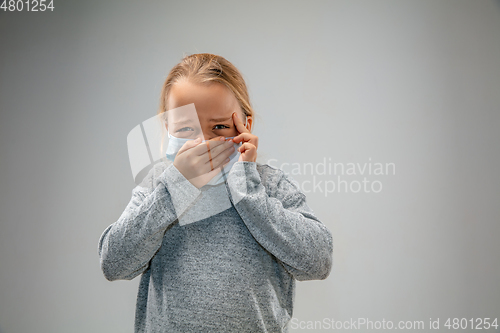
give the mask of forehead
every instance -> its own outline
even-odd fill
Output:
[[[191,104],[184,105],[171,109],[166,112],[167,120],[168,124],[173,125],[177,124],[190,123],[190,124],[194,123],[199,123],[198,115],[194,103],[189,103]]]
[[[167,108],[169,110],[190,104],[194,104],[196,113],[195,115],[192,110],[185,115],[180,115],[180,112],[172,112],[172,115],[177,119],[185,117],[191,118],[196,115],[200,120],[207,120],[213,118],[218,118],[225,117],[230,118],[232,112],[239,110],[239,103],[229,88],[222,84],[217,82],[212,82],[209,84],[203,84],[195,83],[186,80],[175,83],[171,88],[169,95]]]

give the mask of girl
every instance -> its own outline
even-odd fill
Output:
[[[132,198],[119,219],[105,229],[99,241],[100,266],[108,281],[123,279],[130,280],[141,274],[136,307],[135,332],[287,332],[292,315],[296,281],[326,279],[331,270],[333,245],[331,233],[306,204],[306,197],[283,171],[257,162],[258,137],[251,133],[254,115],[245,83],[239,71],[223,57],[210,54],[195,54],[186,57],[171,70],[163,86],[159,113],[165,116],[169,139],[167,154],[169,160],[158,164],[132,192]]]

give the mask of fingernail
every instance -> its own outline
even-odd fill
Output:
[[[201,142],[201,138],[198,137],[194,142],[197,143]]]

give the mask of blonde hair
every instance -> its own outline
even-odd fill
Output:
[[[242,75],[236,67],[230,62],[221,56],[207,53],[187,55],[176,65],[170,71],[163,85],[160,98],[160,105],[158,111],[158,116],[167,111],[169,94],[172,86],[182,79],[186,79],[194,83],[206,83],[217,82],[226,86],[235,96],[240,106],[244,116],[254,116],[254,112],[250,102],[247,87]]]

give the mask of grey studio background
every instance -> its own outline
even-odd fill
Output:
[[[186,54],[206,52],[222,55],[238,67],[246,79],[257,115],[254,133],[260,137],[259,158],[292,173],[292,164],[316,167],[322,163],[359,163],[356,174],[321,174],[321,168],[291,176],[307,191],[308,204],[334,234],[334,261],[331,275],[324,281],[298,282],[291,332],[322,331],[307,328],[308,322],[365,318],[372,321],[423,321],[428,332],[430,320],[440,319],[440,332],[447,318],[500,318],[499,260],[500,170],[500,1],[271,1],[267,2],[199,1],[54,1],[54,12],[0,12],[0,219],[0,333],[51,332],[133,332],[138,280],[108,282],[100,272],[97,241],[106,227],[117,220],[130,199],[133,183],[125,140],[132,127],[156,114],[161,86],[170,68]],[[393,163],[395,173],[367,174],[370,165]],[[355,190],[326,193],[325,184],[339,183],[338,176]],[[355,191],[357,185],[366,179],[378,192]]]

